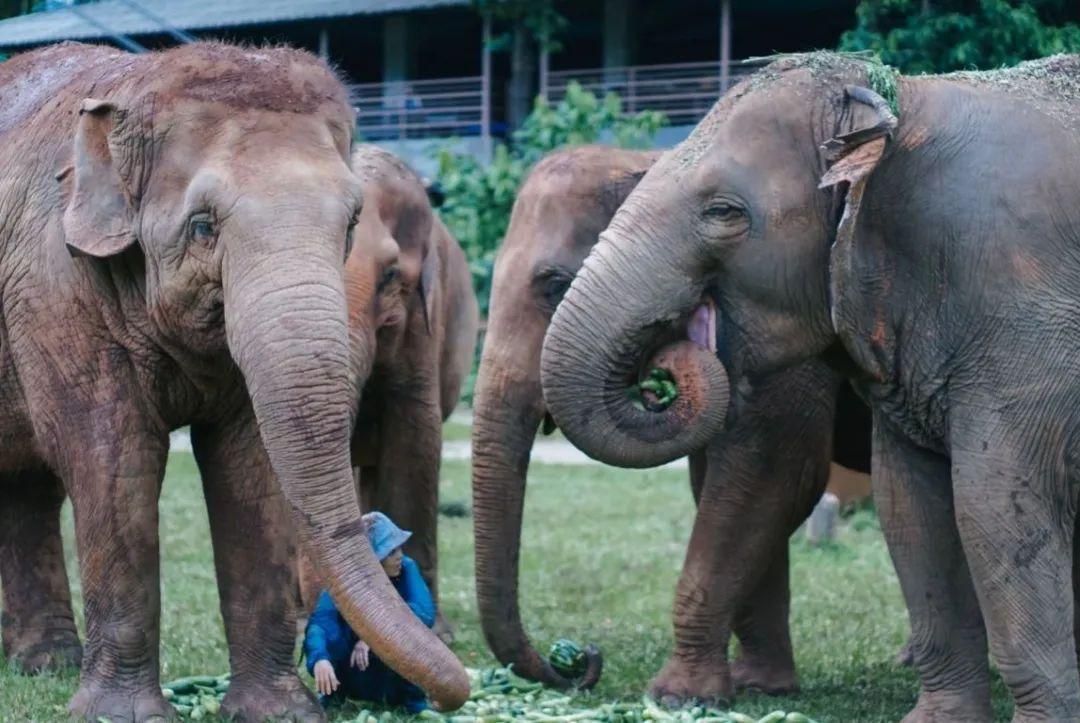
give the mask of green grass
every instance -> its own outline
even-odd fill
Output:
[[[674,587],[683,559],[693,511],[685,473],[671,470],[624,471],[605,468],[535,465],[530,481],[522,559],[523,612],[528,630],[543,648],[560,636],[601,645],[607,662],[604,678],[590,697],[637,699],[665,659],[672,643],[670,612]],[[890,661],[905,640],[907,624],[894,574],[873,513],[861,512],[841,526],[836,543],[820,550],[793,541],[792,627],[803,692],[787,699],[750,695],[739,698],[736,709],[759,716],[776,708],[799,710],[821,721],[896,721],[914,704],[917,688],[913,672],[895,667]],[[226,672],[227,658],[212,569],[208,526],[192,455],[178,452],[171,457],[162,500],[162,679],[193,674]],[[474,594],[471,518],[442,519],[441,525],[443,607],[457,629],[456,651],[469,667],[494,664],[478,627]],[[48,721],[65,719],[64,708],[77,683],[75,674],[21,677],[0,661],[0,721]],[[442,472],[445,499],[469,499],[468,464],[449,461]],[[1003,687],[995,685],[995,711],[1005,720],[1011,712]],[[78,598],[78,583],[73,552],[69,548],[69,568]],[[70,512],[65,513],[65,540],[72,541]]]

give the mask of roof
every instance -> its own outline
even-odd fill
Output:
[[[470,0],[183,0],[136,0],[149,13],[143,14],[123,0],[105,0],[78,6],[79,12],[118,34],[133,36],[164,33],[166,29],[150,15],[162,18],[174,27],[183,30],[204,30],[258,24],[375,14],[468,5]],[[107,33],[68,8],[19,16],[0,21],[0,47],[8,48],[49,43],[64,40],[89,40],[107,37]]]

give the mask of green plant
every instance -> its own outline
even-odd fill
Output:
[[[862,0],[856,8],[856,27],[842,35],[840,50],[873,50],[880,54],[882,61],[906,73],[927,73],[969,69],[989,69],[1014,65],[1024,60],[1080,50],[1080,28],[1074,21],[1078,14],[1062,0],[898,0]]]

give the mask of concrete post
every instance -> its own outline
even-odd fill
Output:
[[[329,61],[329,46],[328,31],[326,27],[322,27],[319,32],[318,53],[320,58],[325,61]]]
[[[492,158],[491,111],[492,65],[491,53],[492,27],[492,21],[490,16],[485,16],[483,21],[482,38],[482,56],[481,123],[481,135],[483,159],[485,163],[490,163]]]
[[[617,70],[633,64],[635,38],[634,33],[633,13],[634,3],[627,0],[605,0],[604,5],[603,32],[603,61],[605,84],[610,86],[616,84],[626,82],[623,71]]]
[[[401,139],[407,136],[406,96],[411,56],[409,45],[408,18],[405,14],[385,16],[383,34],[383,106],[388,112],[384,119],[384,124],[396,123],[399,127],[398,135]]]
[[[720,0],[720,13],[721,17],[720,30],[720,95],[728,89],[730,82],[731,28],[731,0]]]

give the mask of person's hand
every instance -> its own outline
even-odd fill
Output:
[[[361,671],[366,670],[369,664],[369,658],[370,648],[363,640],[358,640],[352,651],[350,658],[350,664],[357,669]]]
[[[332,664],[327,660],[321,660],[315,664],[313,671],[316,684],[316,689],[318,693],[329,696],[335,692],[340,684],[337,678]]]

